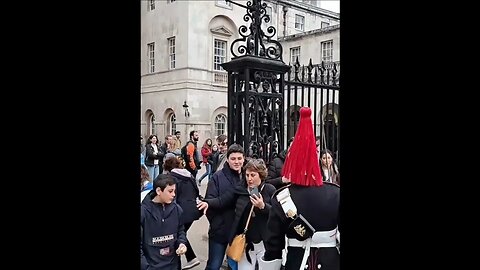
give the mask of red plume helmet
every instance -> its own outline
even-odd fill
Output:
[[[290,179],[291,183],[294,184],[304,186],[321,186],[323,183],[322,177],[320,172],[319,161],[316,149],[316,141],[313,129],[313,124],[311,118],[312,110],[307,107],[302,107],[300,110],[300,121],[292,144],[287,153],[282,171],[282,175]]]

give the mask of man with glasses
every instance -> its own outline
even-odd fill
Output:
[[[210,155],[207,160],[211,160],[212,168],[212,174],[216,172],[217,171],[222,169],[226,160],[226,155],[228,147],[227,140],[227,136],[223,134],[220,134],[216,139],[217,147],[218,145],[218,150],[214,155]]]

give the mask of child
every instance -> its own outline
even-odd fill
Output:
[[[141,269],[158,270],[175,270],[180,269],[180,255],[185,254],[187,249],[185,244],[187,240],[184,230],[184,226],[181,218],[183,210],[179,205],[174,202],[176,185],[174,180],[169,174],[160,174],[154,181],[153,190],[147,194],[141,205]]]

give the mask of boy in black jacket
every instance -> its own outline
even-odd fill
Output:
[[[179,205],[174,202],[176,185],[174,180],[170,175],[164,174],[160,174],[155,180],[153,186],[153,190],[147,195],[141,204],[141,270],[175,270],[180,269],[180,255],[184,254],[187,249],[185,245],[186,239],[183,222],[181,218],[183,210]]]

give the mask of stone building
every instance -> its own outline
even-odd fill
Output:
[[[249,26],[250,22],[245,22],[243,18],[246,12],[244,8],[223,0],[207,1],[183,1],[167,0],[159,1],[149,0],[141,2],[141,135],[145,137],[155,133],[163,143],[165,134],[173,134],[177,130],[181,131],[183,143],[187,140],[188,134],[191,130],[199,130],[201,145],[207,137],[214,139],[218,134],[226,133],[227,125],[227,80],[226,73],[219,64],[230,61],[231,57],[230,46],[235,39],[239,38],[239,27],[243,25]],[[315,65],[324,60],[339,62],[339,32],[340,14],[320,8],[320,1],[264,0],[267,5],[266,11],[271,17],[271,21],[265,24],[265,28],[272,25],[277,29],[276,36],[283,46],[283,60],[287,65],[298,55],[300,63],[306,65],[311,57]],[[243,5],[248,1],[234,1]]]

